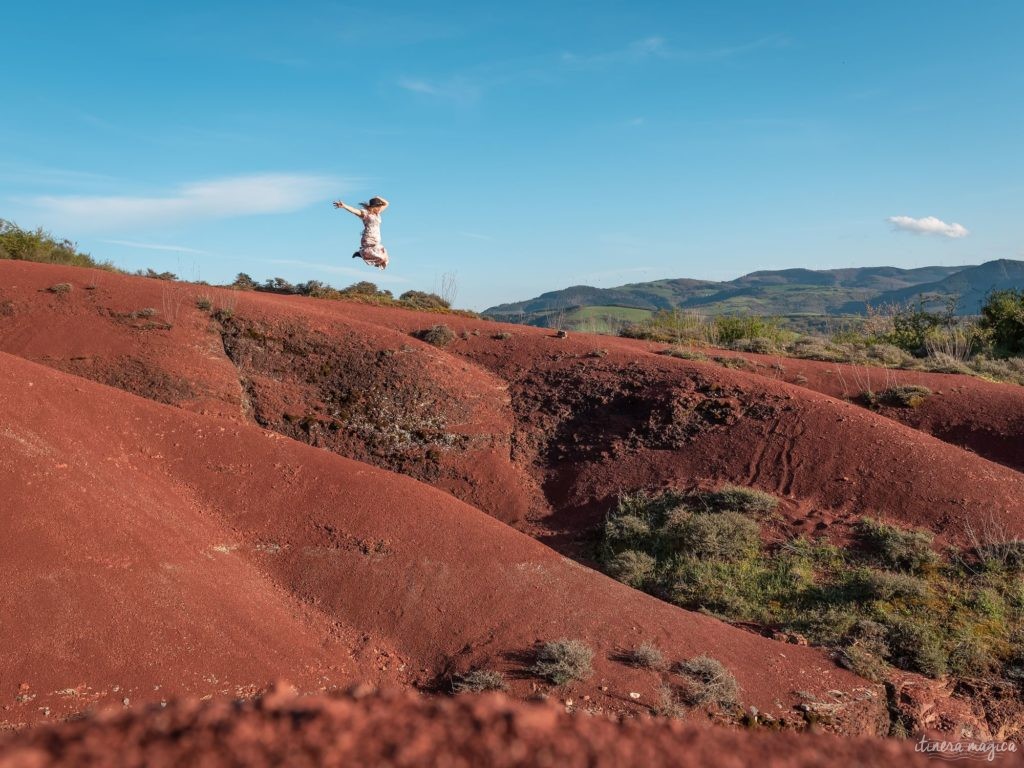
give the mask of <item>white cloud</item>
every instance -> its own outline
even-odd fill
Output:
[[[563,52],[561,56],[562,62],[567,65],[581,67],[590,67],[634,61],[655,57],[666,57],[670,55],[663,38],[657,36],[654,36],[634,41],[622,48],[590,54],[578,54],[570,52]]]
[[[931,216],[917,219],[909,216],[891,216],[886,219],[893,225],[894,230],[911,232],[916,234],[937,235],[954,239],[966,237],[969,233],[969,229],[958,223],[947,223],[935,217]]]
[[[477,101],[480,97],[484,88],[480,83],[475,82],[464,76],[455,76],[444,80],[433,81],[420,78],[403,78],[398,81],[399,87],[408,91],[458,103],[467,104]]]
[[[782,48],[789,45],[789,39],[782,35],[773,34],[749,42],[712,48],[694,49],[680,49],[670,46],[663,37],[653,36],[634,41],[622,48],[589,54],[562,53],[561,60],[566,65],[580,67],[595,67],[656,59],[688,61],[696,62],[724,60],[747,54],[765,48]]]
[[[178,252],[197,254],[204,254],[208,252],[183,246],[166,244],[143,243],[132,241],[106,239],[101,241],[105,243],[147,250]]]
[[[323,199],[339,187],[339,181],[328,177],[297,174],[262,174],[232,177],[183,184],[169,194],[158,196],[37,196],[28,201],[48,223],[72,228],[97,230],[128,227],[140,227],[185,220],[227,218],[252,215],[285,213],[298,210]]]

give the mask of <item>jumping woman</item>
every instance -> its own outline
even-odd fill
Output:
[[[353,208],[340,201],[333,202],[334,208],[341,208],[361,218],[364,228],[361,239],[361,248],[353,254],[352,258],[361,258],[368,264],[383,270],[388,266],[389,258],[386,248],[381,244],[380,225],[381,214],[389,205],[388,201],[380,197],[373,197],[367,202],[360,203],[361,209]]]

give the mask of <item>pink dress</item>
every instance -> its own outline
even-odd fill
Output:
[[[361,240],[361,248],[357,253],[366,263],[383,270],[388,266],[389,258],[387,250],[380,242],[380,215],[364,210],[362,216],[364,229]]]

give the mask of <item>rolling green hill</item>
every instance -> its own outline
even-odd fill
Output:
[[[926,267],[908,270],[891,267],[873,267],[827,270],[796,269],[754,272],[731,281],[719,282],[688,279],[667,279],[603,289],[589,286],[574,286],[523,301],[494,306],[484,311],[485,316],[509,322],[601,332],[614,330],[663,309],[686,309],[709,315],[728,314],[753,314],[795,319],[861,315],[870,306],[913,301],[922,296],[943,298],[956,296],[959,314],[975,314],[987,293],[993,289],[1024,288],[1024,261],[999,260],[968,267]]]

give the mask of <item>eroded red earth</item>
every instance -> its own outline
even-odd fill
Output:
[[[627,588],[587,566],[587,542],[618,493],[640,489],[712,487],[727,482],[760,488],[783,498],[780,536],[799,531],[844,539],[851,523],[864,514],[933,530],[941,541],[956,541],[981,524],[1024,536],[1024,476],[1020,475],[1024,389],[959,376],[906,374],[935,392],[920,408],[871,411],[838,396],[832,364],[766,359],[750,372],[658,355],[663,345],[495,324],[472,318],[172,283],[65,267],[0,261],[0,519],[6,589],[0,592],[0,645],[15,651],[0,658],[0,719],[10,726],[46,722],[106,704],[128,707],[184,696],[245,696],[283,675],[304,691],[327,691],[359,681],[437,691],[451,674],[479,666],[506,672],[514,699],[548,694],[592,713],[642,714],[655,703],[664,675],[622,663],[621,652],[651,641],[673,659],[712,654],[736,674],[744,704],[798,729],[807,723],[808,702],[829,712],[826,728],[852,736],[887,733],[893,694],[837,667],[824,651],[770,640]],[[553,690],[524,671],[538,643],[563,637],[579,638],[596,650],[593,678]],[[441,322],[457,335],[443,350],[412,335]],[[463,717],[466,705],[431,704],[430,719]],[[64,281],[73,289],[59,295],[46,289]]]

